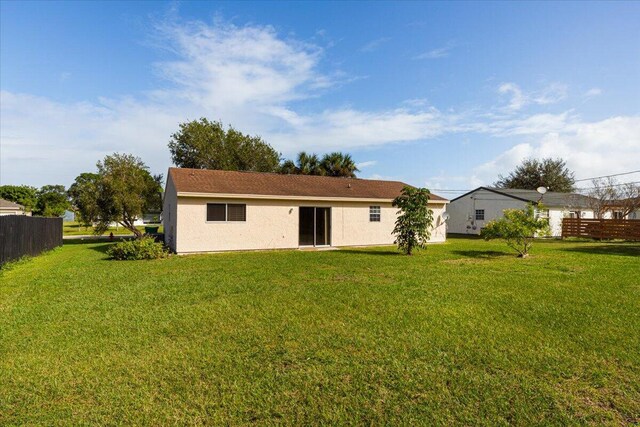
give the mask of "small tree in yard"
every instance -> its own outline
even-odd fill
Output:
[[[161,183],[162,175],[152,176],[141,159],[132,155],[115,153],[97,164],[99,179],[98,187],[99,195],[97,201],[99,212],[99,218],[95,232],[100,234],[108,230],[110,223],[117,222],[132,232],[138,238],[142,237],[143,233],[135,227],[134,223],[137,218],[141,217],[143,213],[152,210],[157,210],[161,208],[162,200],[161,196],[162,188]]]
[[[107,157],[101,162],[97,162],[98,174],[84,173],[77,177],[69,192],[74,206],[79,213],[82,221],[87,224],[95,223],[94,234],[101,234],[108,230],[111,223],[116,222],[132,232],[138,239],[144,234],[134,226],[134,221],[146,212],[160,210],[162,202],[161,196],[162,188],[161,183],[162,175],[152,176],[147,167],[139,158],[132,155],[116,153]]]
[[[429,190],[425,188],[404,187],[401,194],[393,202],[393,206],[400,209],[393,233],[396,237],[395,243],[398,245],[399,250],[403,251],[406,255],[412,255],[414,249],[424,249],[430,236],[430,231],[433,220],[433,212],[428,206],[430,194]]]
[[[490,222],[481,230],[481,235],[485,240],[502,239],[523,258],[528,256],[534,239],[536,235],[540,236],[547,235],[549,231],[549,223],[547,218],[539,218],[533,204],[529,204],[525,209],[508,209],[504,211],[504,217]],[[538,209],[543,209],[542,205],[538,205]]]

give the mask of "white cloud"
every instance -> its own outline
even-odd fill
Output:
[[[25,181],[37,185],[58,183],[68,185],[73,178],[81,172],[93,170],[96,162],[108,154],[115,152],[129,152],[140,156],[158,172],[163,172],[170,159],[166,146],[169,135],[176,130],[176,116],[169,112],[151,105],[143,105],[131,100],[110,101],[103,103],[57,103],[45,98],[2,91],[0,97],[2,123],[0,161],[1,183],[20,183]]]
[[[169,47],[179,56],[178,60],[159,63],[155,66],[159,74],[175,85],[177,90],[164,92],[172,96],[176,95],[198,105],[214,108],[232,108],[248,104],[267,105],[277,104],[307,97],[313,90],[330,86],[334,83],[327,76],[319,74],[316,70],[322,51],[318,46],[291,40],[281,40],[274,29],[268,26],[251,26],[239,27],[219,21],[212,26],[197,21],[185,24],[167,23],[157,26],[161,37],[169,43]]]
[[[536,104],[541,105],[553,104],[561,101],[567,98],[568,89],[567,85],[559,83],[553,83],[548,85],[538,92],[531,94],[532,102]]]
[[[368,53],[376,50],[381,46],[386,43],[391,39],[387,37],[382,37],[370,41],[360,48],[360,51]]]
[[[198,22],[179,23],[171,22],[159,25],[159,44],[173,52],[174,59],[154,64],[162,80],[153,91],[116,99],[108,98],[76,103],[57,102],[47,98],[5,90],[0,93],[0,183],[68,184],[81,172],[93,170],[97,161],[116,150],[141,156],[155,173],[164,173],[169,164],[168,139],[181,122],[202,117],[222,120],[247,133],[258,134],[288,157],[300,150],[321,152],[380,146],[407,141],[425,141],[452,134],[481,135],[512,139],[516,145],[489,163],[478,166],[466,180],[469,185],[494,182],[497,172],[506,172],[522,158],[531,155],[565,156],[580,176],[590,176],[623,170],[639,157],[639,117],[619,117],[592,123],[583,122],[576,112],[526,114],[521,110],[527,104],[546,105],[566,97],[566,85],[549,85],[535,92],[524,92],[516,83],[505,83],[499,91],[510,97],[510,110],[497,113],[480,113],[480,109],[457,112],[443,112],[421,99],[404,101],[400,107],[374,111],[347,107],[335,107],[316,112],[303,109],[297,101],[320,96],[327,90],[333,90],[350,77],[342,74],[320,72],[324,51],[322,47],[282,37],[270,26],[236,26],[218,21],[211,25]],[[428,181],[439,187],[463,184],[463,177],[454,176],[448,185],[446,174]],[[375,176],[375,165],[369,161],[358,164]]]
[[[498,91],[501,94],[506,95],[510,95],[511,99],[509,103],[508,108],[512,110],[518,110],[522,108],[527,102],[527,100],[519,86],[514,83],[504,83],[499,86]]]
[[[417,108],[426,107],[428,104],[428,100],[425,98],[415,98],[413,99],[408,99],[404,101],[403,100],[403,105],[405,105],[409,107],[413,107]]]
[[[429,51],[417,55],[412,58],[418,60],[429,59],[437,59],[449,56],[451,52],[456,46],[456,45],[452,40],[445,45],[441,47],[433,49]]]
[[[598,96],[602,94],[604,92],[599,88],[595,87],[586,91],[583,96],[586,98],[590,98]]]
[[[520,86],[512,82],[507,82],[501,84],[498,88],[498,93],[502,95],[511,96],[508,104],[506,110],[514,112],[520,110],[524,107],[531,104],[542,105],[554,104],[567,98],[568,89],[567,85],[559,83],[552,83],[537,91],[526,92],[521,89]]]
[[[525,157],[544,158],[548,157],[565,159],[569,168],[580,178],[584,178],[637,169],[637,162],[640,157],[640,116],[624,116],[611,118],[596,122],[575,122],[561,130],[542,133],[529,141],[517,144],[492,160],[475,168],[470,179],[489,185],[496,180],[498,174],[505,174],[514,169]]]
[[[365,162],[360,162],[356,164],[356,165],[359,170],[376,165],[379,162],[375,161],[363,161]]]

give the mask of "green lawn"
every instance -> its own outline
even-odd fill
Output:
[[[412,257],[398,255],[390,248],[325,251],[288,251],[216,254],[134,262],[106,261],[105,250],[110,243],[74,243],[0,272],[0,425],[163,425],[270,424],[501,425],[632,424],[640,422],[640,244],[602,244],[586,242],[536,242],[530,259],[517,259],[502,243],[468,239],[452,239]]]
[[[64,221],[63,224],[63,235],[66,236],[89,235],[93,235],[93,227],[85,227],[76,222],[70,221]],[[110,227],[108,231],[104,232],[103,235],[109,235],[110,232],[112,232],[116,235],[134,235],[129,230],[121,226],[117,227]],[[137,226],[136,228],[144,233],[145,227],[143,226]],[[162,233],[162,227],[157,231]]]

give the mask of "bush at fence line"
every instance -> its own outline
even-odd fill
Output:
[[[143,260],[163,258],[168,257],[168,252],[162,243],[157,243],[153,237],[144,237],[140,239],[128,240],[119,242],[111,246],[107,251],[108,256],[112,259],[117,260]]]

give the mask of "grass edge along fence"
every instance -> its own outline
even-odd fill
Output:
[[[562,237],[578,237],[605,240],[611,240],[616,239],[634,241],[640,241],[640,220],[599,219],[567,218],[563,218],[562,225]]]
[[[10,261],[16,260],[24,256],[36,256],[44,251],[49,250],[62,245],[63,241],[62,236],[63,223],[62,218],[55,218],[35,217],[20,215],[4,215],[0,217],[0,266]]]

